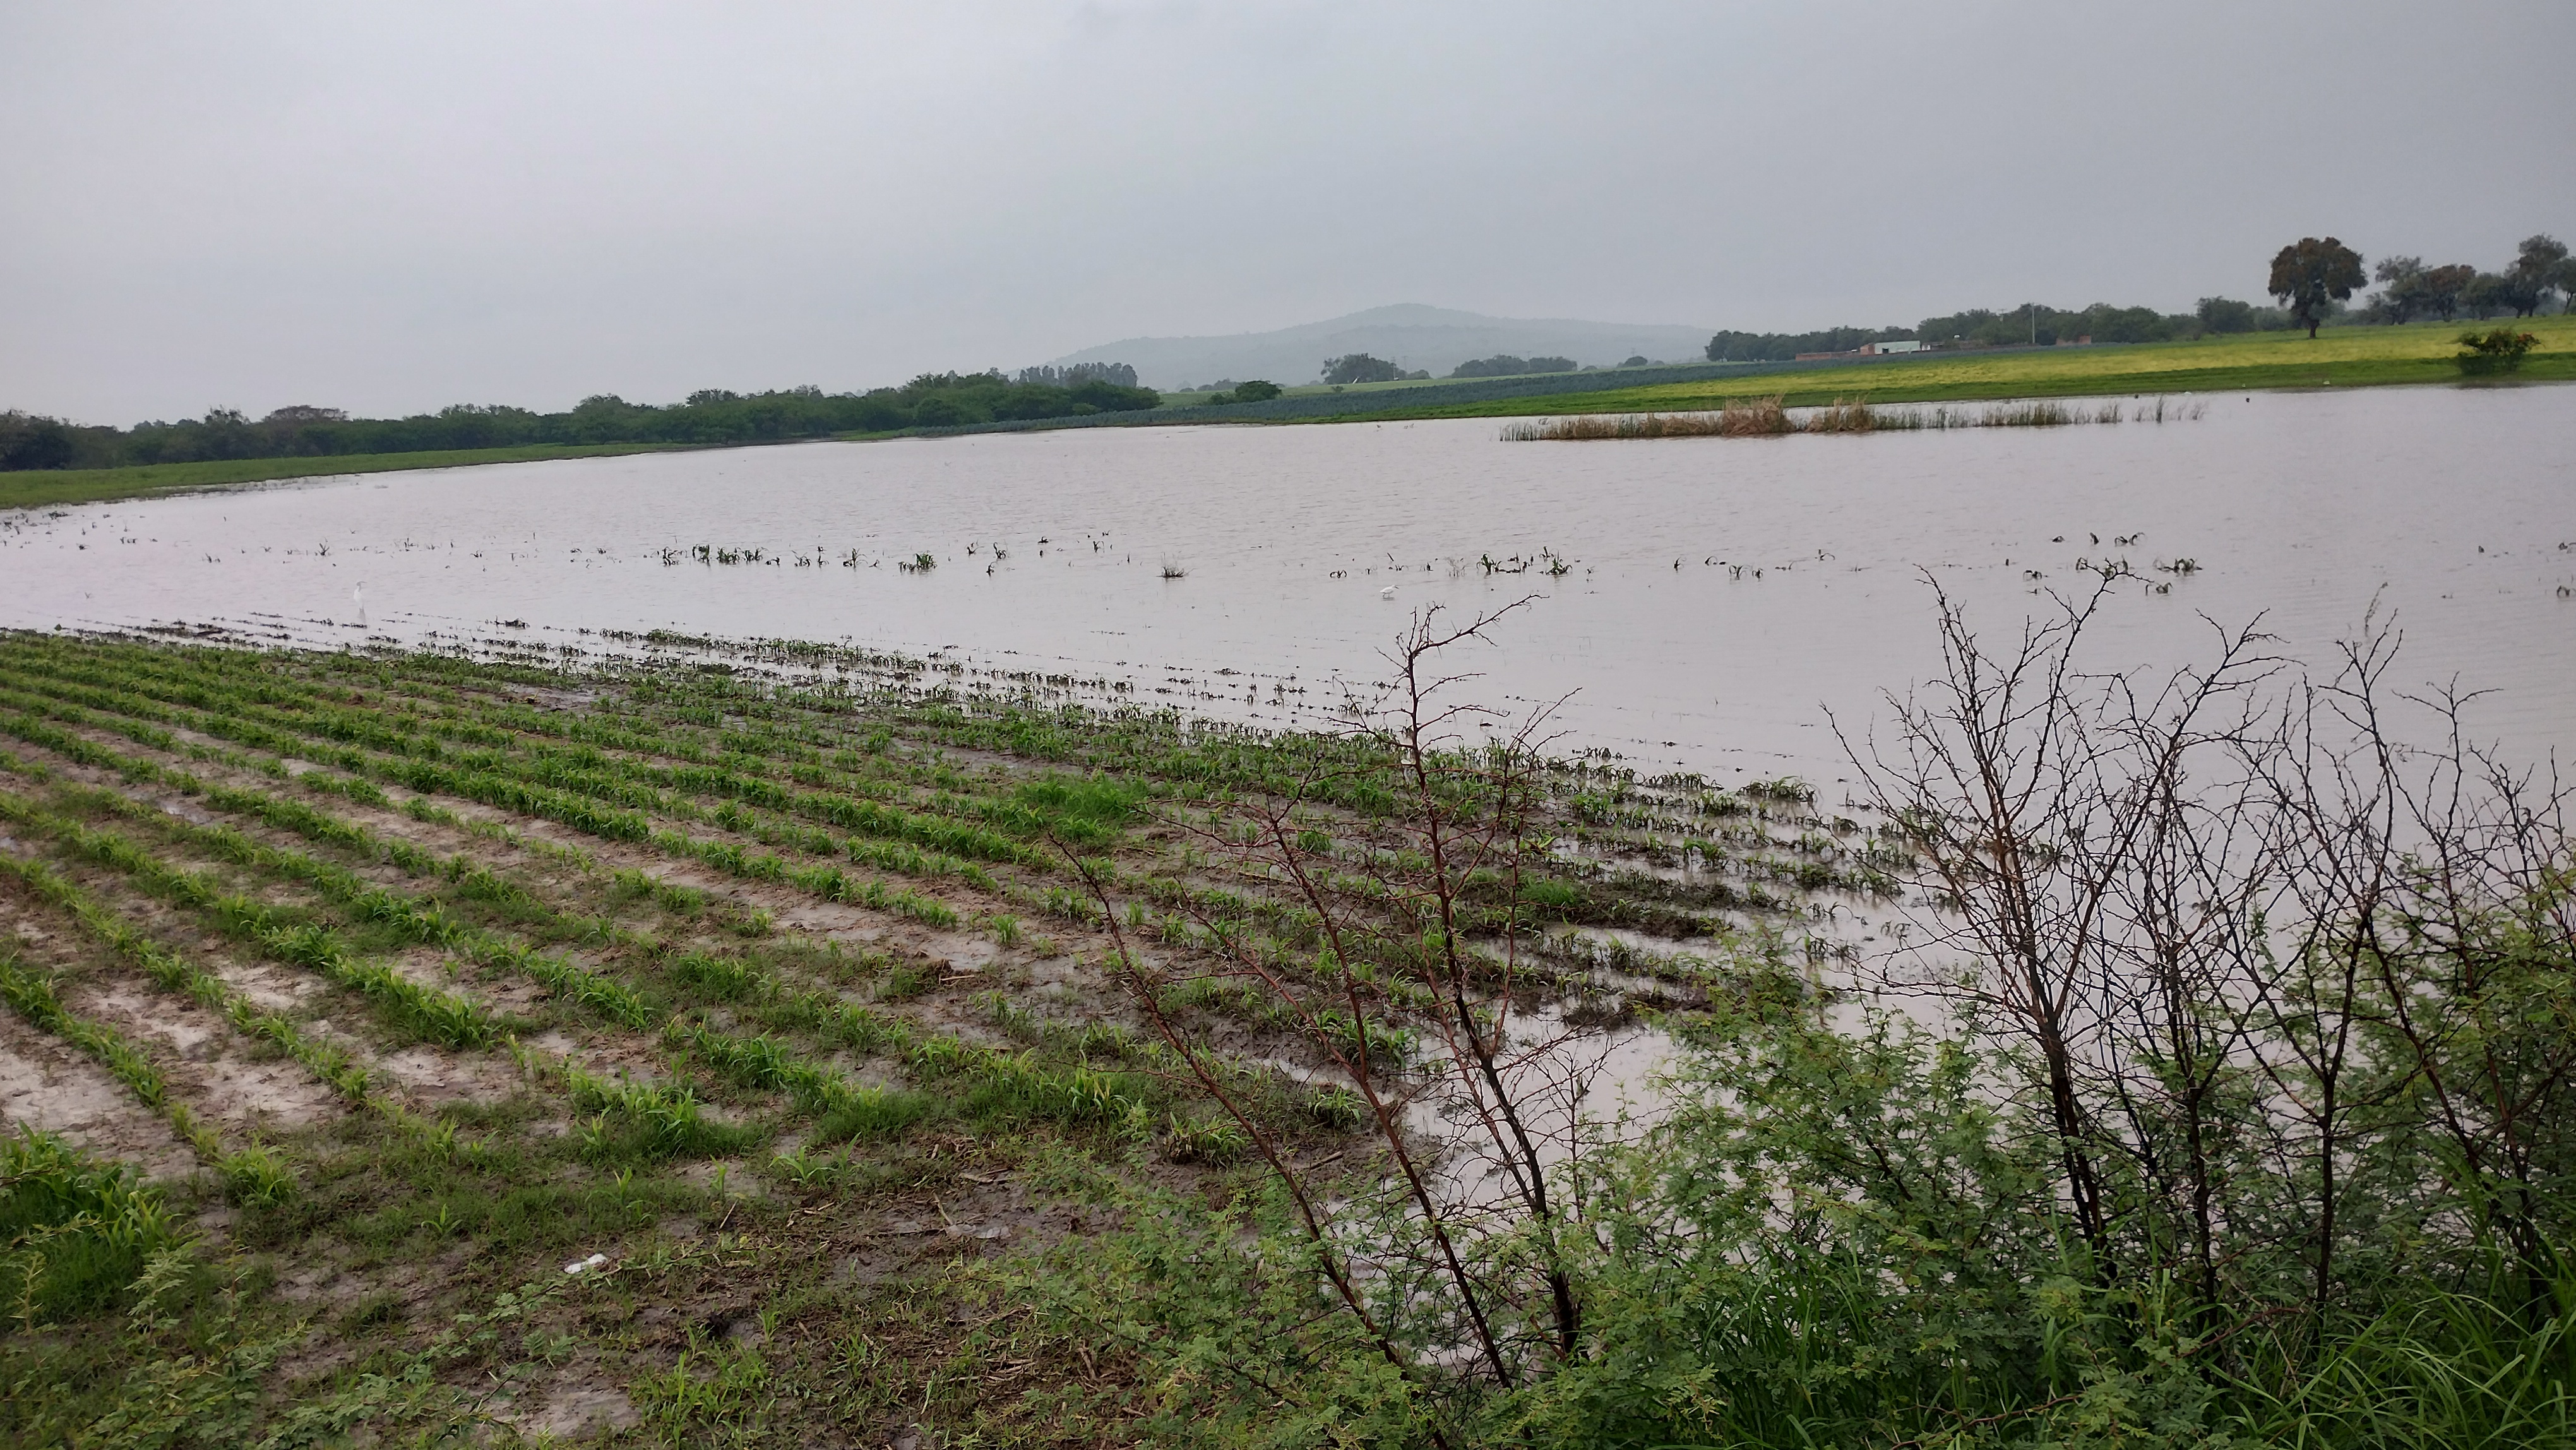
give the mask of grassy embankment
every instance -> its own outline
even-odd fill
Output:
[[[1153,714],[955,699],[937,667],[824,649],[866,686],[758,684],[754,667],[577,669],[406,654],[274,654],[17,635],[0,643],[0,1061],[83,1146],[19,1149],[1,1194],[0,1444],[93,1446],[500,1442],[547,1435],[624,1444],[883,1444],[922,1424],[925,1443],[1084,1445],[1134,1441],[1186,1385],[1025,1286],[1060,1252],[1172,1202],[1217,1203],[1263,1177],[1104,973],[1103,917],[1048,839],[1090,852],[1130,933],[1180,970],[1206,957],[1208,920],[1231,924],[1288,972],[1320,952],[1313,921],[1278,885],[1212,864],[1163,823],[1275,787],[1312,763],[1280,739]],[[1780,796],[1647,788],[1609,767],[1562,769],[1555,829],[1589,849],[1528,881],[1554,917],[1684,934],[1784,914],[1808,889],[1865,885],[1859,839]],[[1318,1052],[1241,980],[1211,975],[1172,989],[1168,1010],[1233,1048],[1222,1070],[1283,1144],[1308,1159],[1353,1149],[1349,1103],[1264,1064]],[[1317,822],[1364,864],[1396,794],[1364,757]],[[1565,991],[1583,961],[1528,958],[1521,990]],[[1682,885],[1637,868],[1687,841],[1707,868]]]
[[[254,482],[652,452],[691,446],[659,442],[585,445],[531,445],[502,448],[402,453],[239,459],[80,470],[0,472],[0,509],[57,506],[216,488]]]
[[[1848,400],[1880,403],[2357,387],[2461,382],[2454,357],[2462,324],[2420,324],[2400,328],[2331,328],[2312,341],[2300,333],[2262,333],[2177,342],[1904,358],[1798,371],[1753,372],[1702,381],[1606,392],[1544,396],[1385,414],[1421,418],[1695,411],[1718,408],[1730,399],[1782,396],[1791,408]],[[2576,318],[2554,317],[2515,323],[2541,340],[2514,378],[2525,381],[2576,381]]]

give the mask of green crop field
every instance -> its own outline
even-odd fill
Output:
[[[1417,752],[1402,729],[1285,735],[1075,699],[1076,682],[819,646],[672,638],[459,652],[269,652],[223,643],[9,634],[0,651],[0,1445],[96,1449],[339,1445],[936,1446],[2308,1444],[2343,1448],[2576,1445],[2576,1287],[2566,1279],[2576,977],[2566,838],[2545,818],[2477,838],[2432,833],[2440,866],[2375,873],[2368,936],[2335,913],[2293,953],[2250,952],[2280,1003],[2193,975],[2226,960],[2224,922],[2033,918],[2036,941],[2078,931],[2104,1008],[2062,1093],[2018,1041],[2010,985],[1938,1037],[1841,986],[1918,888],[1989,892],[1993,875],[1938,873],[2005,849],[1919,805],[1902,831],[1862,825],[1796,782],[1642,778],[1605,756],[1549,761],[1509,741]],[[1666,1112],[1633,1120],[1591,1067],[1660,1040]],[[2300,1057],[2337,1033],[2355,1104],[2320,1138]],[[2046,825],[2039,891],[2099,846]],[[2203,889],[2161,853],[2118,879]]]
[[[835,651],[814,659],[869,673],[869,688],[760,683],[754,666],[568,669],[411,654],[292,654],[10,636],[0,654],[0,1063],[50,1080],[84,1149],[26,1139],[0,1207],[4,1444],[308,1444],[355,1426],[386,1443],[601,1432],[619,1443],[883,1444],[916,1422],[989,1443],[1115,1442],[1167,1397],[1156,1355],[1074,1322],[1072,1281],[1049,1278],[1086,1233],[1257,1185],[1246,1144],[1118,993],[1107,910],[1170,971],[1170,1013],[1280,1150],[1311,1158],[1351,1147],[1351,1095],[1264,1064],[1315,1058],[1307,1032],[1222,967],[1218,937],[1285,972],[1311,969],[1317,919],[1283,883],[1213,861],[1183,823],[1326,766],[1304,858],[1323,867],[1390,847],[1402,784],[1370,753],[1143,713],[955,703],[933,667]],[[1615,868],[1664,794],[1629,790],[1627,822],[1563,820],[1599,857],[1530,875],[1548,919],[1734,937],[1726,914],[1793,927],[1797,900],[1885,881],[1857,852],[1793,844],[1813,813],[1740,794],[1692,831],[1712,870],[1689,890],[1621,888]],[[96,1243],[25,1238],[33,1189],[134,1220]],[[1589,958],[1531,942],[1517,991],[1585,994]],[[1620,775],[1568,766],[1550,778],[1551,815]],[[1694,1000],[1693,966],[1621,957],[1674,1001]],[[1523,907],[1488,899],[1486,931]]]
[[[218,460],[99,469],[0,472],[0,509],[56,506],[215,488],[255,482],[663,451],[682,445],[637,443],[589,445],[530,445],[518,447],[428,452]]]
[[[2459,382],[2462,376],[2453,361],[2462,324],[2329,328],[2312,341],[2301,333],[2258,333],[2176,342],[1943,355],[1734,375],[1709,380],[1623,390],[1499,400],[1406,413],[1418,417],[1512,416],[1697,410],[1721,406],[1727,399],[1784,395],[1789,407],[1852,399],[1874,403],[2348,387]],[[2541,339],[2515,378],[2532,382],[2576,380],[2576,318],[2552,317],[2513,323]]]

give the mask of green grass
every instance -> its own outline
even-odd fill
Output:
[[[621,443],[588,445],[525,445],[516,447],[398,453],[222,460],[98,469],[0,473],[0,509],[29,508],[104,501],[279,480],[665,451],[694,445],[658,443]]]
[[[1377,414],[1383,417],[1460,417],[1691,411],[1718,407],[1730,399],[1783,395],[1790,407],[1857,399],[1875,403],[2349,387],[2460,382],[2462,375],[2452,360],[2466,323],[2329,329],[2312,341],[2301,333],[2259,333],[2177,342],[1941,355],[1821,368],[1751,372],[1691,382],[1600,392],[1541,396]],[[2529,381],[2576,381],[2576,318],[2552,317],[2515,324],[2540,337],[2517,377]]]

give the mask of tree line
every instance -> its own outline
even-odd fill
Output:
[[[1011,378],[999,372],[922,374],[900,387],[832,394],[811,386],[749,394],[707,388],[674,405],[633,404],[613,394],[594,395],[565,412],[547,413],[512,406],[463,404],[402,418],[353,418],[340,409],[295,404],[254,419],[239,409],[213,408],[203,418],[138,423],[129,428],[91,426],[15,411],[0,414],[0,470],[84,468],[276,457],[445,451],[544,445],[653,443],[733,444],[1017,420],[1050,419],[1153,408],[1161,397],[1134,384],[1134,370],[1126,364],[1079,364],[1064,368],[1030,368]]]
[[[1498,354],[1490,357],[1462,362],[1448,376],[1459,379],[1573,372],[1580,366],[1572,359],[1560,356],[1545,356],[1525,358],[1507,354]]]
[[[2305,238],[2278,253],[2266,287],[2277,306],[2214,296],[2201,298],[2193,311],[2174,313],[2101,303],[2069,311],[2031,302],[2006,310],[1973,309],[1923,320],[1914,326],[1836,327],[1801,333],[1716,332],[1705,349],[1710,362],[1783,362],[1804,354],[1854,351],[1866,344],[1916,340],[1942,349],[2052,344],[2080,339],[2106,344],[2188,340],[2204,336],[2353,324],[2400,324],[2422,320],[2536,315],[2560,299],[2576,298],[2576,264],[2567,247],[2546,233],[2524,239],[2512,260],[2493,272],[2464,263],[2428,266],[2420,256],[2389,256],[2365,273],[2361,256],[2334,238]],[[2375,280],[2381,289],[2357,308],[2345,305]]]
[[[2207,297],[2191,312],[2167,314],[2152,308],[2097,303],[2075,310],[2030,302],[2007,310],[1976,308],[1925,319],[1911,327],[1894,325],[1873,329],[1848,325],[1800,333],[1717,332],[1707,345],[1706,356],[1712,362],[1787,361],[1803,354],[1849,352],[1868,344],[1918,340],[1937,348],[1984,348],[2023,345],[2046,346],[2083,337],[2104,344],[2193,339],[2208,334],[2284,329],[2292,325],[2288,312],[2221,297]]]
[[[1400,364],[1365,353],[1353,353],[1330,359],[1322,366],[1321,381],[1330,385],[1340,385],[1426,379],[1431,375],[1426,371],[1406,372]]]
[[[2428,267],[2421,257],[2401,255],[2383,258],[2372,271],[2382,290],[2369,300],[2362,314],[2363,320],[2399,324],[2427,316],[2449,321],[2463,312],[2480,319],[2507,313],[2517,317],[2535,316],[2554,298],[2576,298],[2576,264],[2567,246],[2548,234],[2537,234],[2521,242],[2514,260],[2497,272],[2483,272],[2464,262]]]
[[[2391,256],[2365,276],[2362,256],[2333,237],[2308,237],[2283,247],[2273,260],[2268,289],[2312,336],[2356,292],[2375,279],[2383,287],[2355,317],[2355,321],[2400,324],[2425,315],[2449,321],[2464,311],[2481,320],[2505,312],[2517,317],[2535,316],[2561,295],[2576,303],[2576,265],[2567,246],[2544,232],[2523,239],[2513,260],[2497,273],[2482,272],[2465,263],[2428,267],[2419,256]]]

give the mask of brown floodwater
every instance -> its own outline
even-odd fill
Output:
[[[2576,743],[2576,388],[2536,386],[2201,397],[2194,421],[1730,440],[1510,443],[1486,420],[1327,426],[1102,429],[873,443],[829,443],[450,469],[0,515],[0,626],[91,628],[210,621],[309,644],[496,637],[578,645],[601,629],[836,641],[1133,684],[1132,698],[1271,723],[1322,719],[1345,683],[1366,685],[1412,611],[1434,604],[1463,615],[1535,596],[1467,658],[1479,699],[1522,704],[1569,694],[1566,746],[1610,746],[1646,770],[1837,776],[1827,712],[1861,726],[1937,665],[1928,571],[1995,634],[2014,633],[2050,590],[2087,593],[2104,561],[2126,561],[2095,635],[2095,665],[2156,670],[2206,656],[2212,626],[2261,618],[2292,656],[2320,661],[2376,607],[2404,630],[2399,680],[2483,688],[2473,724],[2524,759]]]

